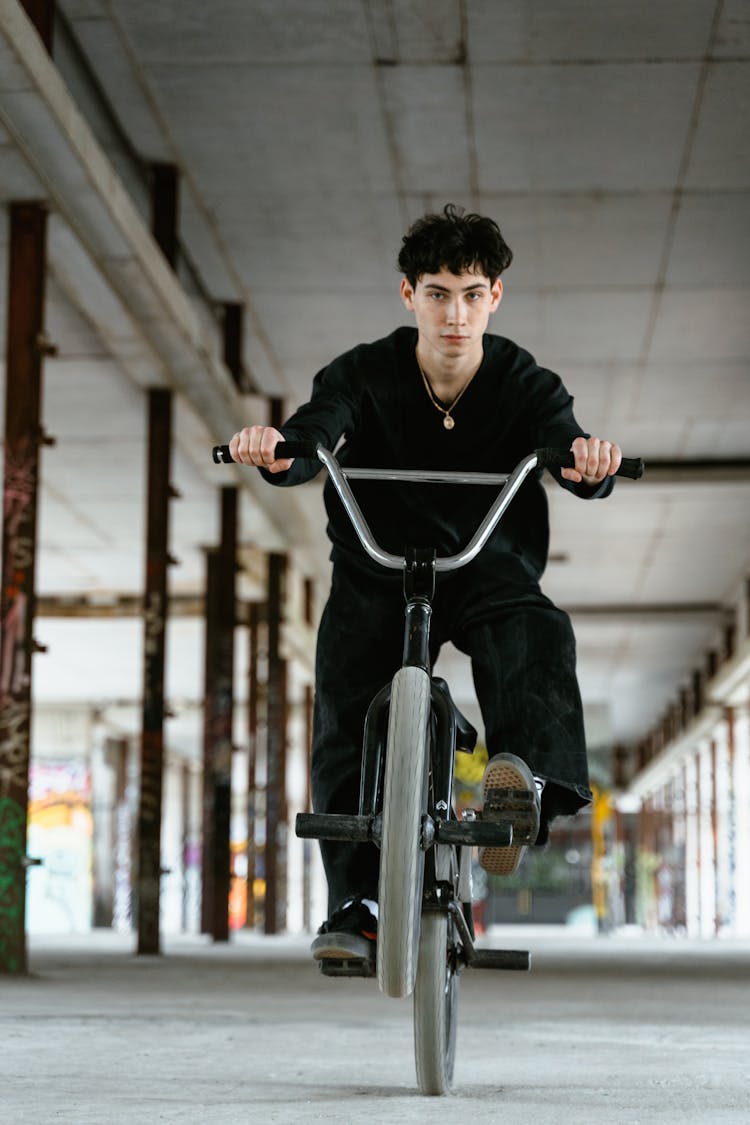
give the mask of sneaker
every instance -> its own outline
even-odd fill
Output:
[[[492,757],[488,762],[485,770],[483,784],[484,805],[482,815],[485,820],[504,820],[512,822],[514,843],[506,847],[481,847],[478,852],[479,863],[489,874],[508,875],[516,872],[528,844],[532,844],[536,841],[540,825],[540,789],[532,772],[523,760],[511,753],[502,753]]]
[[[374,964],[376,951],[377,929],[377,920],[369,908],[360,900],[355,899],[348,902],[334,912],[329,919],[322,924],[311,946],[313,958],[317,960],[352,961],[364,961]]]

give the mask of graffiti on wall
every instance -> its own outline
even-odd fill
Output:
[[[29,871],[27,898],[27,926],[30,933],[52,932],[56,933],[85,932],[90,929],[93,909],[93,882],[92,859],[93,825],[91,810],[91,773],[87,764],[79,761],[32,763],[30,770],[28,844],[31,853],[43,862]]]
[[[29,752],[30,694],[30,601],[33,590],[33,574],[37,463],[36,445],[28,437],[14,449],[6,445],[3,509],[3,561],[0,597],[0,968],[10,972],[20,971],[24,956],[23,933],[25,904],[26,798]]]
[[[21,967],[21,955],[18,946],[18,932],[23,926],[23,897],[19,892],[18,872],[21,858],[24,854],[26,829],[24,810],[18,802],[6,796],[0,795],[0,961],[7,972],[17,972]]]

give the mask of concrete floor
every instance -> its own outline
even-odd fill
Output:
[[[412,1053],[411,1003],[381,997],[372,981],[322,979],[307,956],[307,942],[296,938],[265,939],[244,934],[222,948],[196,938],[167,939],[162,957],[134,957],[132,940],[103,931],[81,939],[32,939],[29,979],[0,978],[0,1120],[4,1124],[178,1122],[198,1125],[293,1122],[379,1123],[459,1121],[528,1125],[617,1125],[750,1123],[750,942],[701,943],[630,936],[592,938],[554,930],[513,930],[501,932],[492,944],[531,948],[535,960],[531,974],[470,971],[463,975],[455,1092],[447,1099],[425,1099],[416,1093]]]

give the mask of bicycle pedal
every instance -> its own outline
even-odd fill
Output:
[[[529,951],[511,950],[474,949],[469,960],[469,967],[474,968],[526,971],[530,970],[530,955]]]
[[[533,843],[537,836],[539,824],[538,797],[536,793],[527,789],[491,788],[486,791],[482,812],[482,821],[502,820],[509,821],[513,826],[513,844]]]
[[[369,978],[375,976],[375,965],[373,961],[360,958],[341,959],[333,958],[324,958],[319,961],[321,974],[332,977],[354,977]]]

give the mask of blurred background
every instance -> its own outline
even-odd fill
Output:
[[[409,322],[399,298],[395,261],[403,232],[418,215],[451,202],[495,217],[515,255],[492,331],[511,337],[564,378],[583,426],[648,462],[642,482],[621,481],[607,504],[581,505],[551,484],[552,558],[542,587],[574,620],[596,804],[556,833],[551,849],[529,858],[513,884],[477,884],[483,922],[571,922],[601,933],[627,926],[699,936],[750,935],[750,380],[750,146],[750,6],[746,0],[657,0],[640,6],[606,0],[226,0],[4,0],[0,5],[0,321],[5,392],[0,763],[0,963],[11,971],[24,963],[24,933],[137,930],[139,951],[155,950],[161,932],[303,931],[326,913],[316,848],[293,837],[293,815],[306,807],[315,625],[327,595],[328,565],[320,482],[279,494],[251,472],[211,464],[211,448],[246,423],[278,423],[308,397],[313,374],[339,353]],[[438,663],[462,709],[479,724],[468,666],[447,650]],[[480,762],[458,764],[459,801],[472,802]]]

